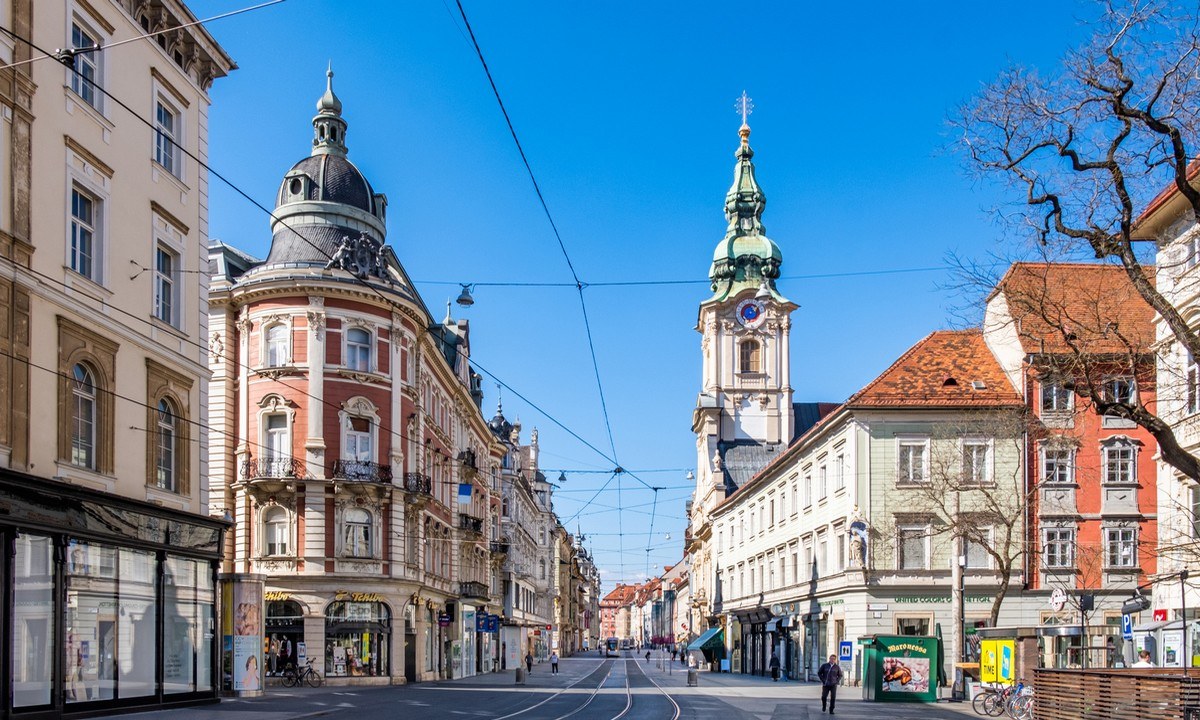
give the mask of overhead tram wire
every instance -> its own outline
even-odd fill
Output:
[[[256,200],[221,173],[172,138],[164,136],[172,145],[247,201],[270,217],[326,258],[332,260],[328,253]],[[46,56],[59,60],[74,73],[154,132],[156,128],[153,124],[101,85],[85,78],[75,67],[74,62],[67,62],[7,27],[0,26],[0,31]],[[470,359],[472,365],[517,396],[562,429],[620,469],[616,459],[608,456],[523,395],[474,360]],[[394,301],[386,296],[378,288],[362,279],[355,278],[359,284],[376,294],[388,305],[393,305]],[[424,328],[425,333],[432,334],[430,328]],[[649,483],[637,478],[641,482],[650,488]],[[393,435],[404,437],[392,430]]]
[[[282,3],[287,0],[269,0],[262,3],[175,26],[110,43],[89,48],[78,48],[65,51],[72,53],[81,51],[92,52],[109,49],[137,41],[155,37],[162,34],[219,20],[261,9]],[[42,56],[34,57],[0,66],[0,70],[8,69],[46,59],[54,59],[64,63],[63,56],[45,54]]]
[[[492,90],[546,217],[573,278],[577,292],[582,314],[605,426],[615,464],[619,466],[617,453],[602,382],[586,303],[583,291],[585,286],[576,270],[535,175],[508,113],[461,1],[455,0],[461,17]]]

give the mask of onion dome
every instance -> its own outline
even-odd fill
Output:
[[[725,213],[728,225],[724,239],[716,246],[709,272],[715,299],[726,299],[747,288],[766,288],[776,300],[784,300],[774,289],[774,282],[780,275],[782,255],[779,246],[766,236],[762,220],[766,198],[757,181],[752,160],[754,153],[749,144],[750,129],[744,114],[739,133],[741,140],[735,155],[736,161],[733,183],[726,196]],[[743,102],[749,102],[743,94]]]
[[[313,134],[311,154],[300,160],[285,174],[278,191],[272,227],[273,237],[271,250],[264,265],[315,265],[344,268],[359,274],[380,274],[378,263],[371,263],[369,269],[363,259],[372,254],[378,255],[386,236],[385,221],[386,197],[375,192],[362,172],[347,158],[346,133],[348,125],[342,114],[342,104],[332,88],[333,71],[329,68],[325,92],[316,103],[317,113],[312,120]],[[352,255],[353,263],[346,261]]]

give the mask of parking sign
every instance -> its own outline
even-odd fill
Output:
[[[1131,615],[1127,614],[1122,614],[1122,636],[1124,640],[1133,640],[1133,628]]]

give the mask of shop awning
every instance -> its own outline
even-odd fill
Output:
[[[766,624],[765,629],[766,632],[772,632],[776,631],[780,621],[780,618],[776,618],[771,620]]]
[[[723,629],[717,626],[706,631],[690,644],[686,647],[688,651],[700,651],[724,647],[723,638]]]

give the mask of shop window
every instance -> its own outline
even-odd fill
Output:
[[[297,665],[298,654],[300,647],[304,642],[304,620],[302,608],[297,602],[288,600],[266,602],[265,627],[270,645],[275,651],[275,667],[271,666],[270,653],[267,659],[267,673],[281,674],[289,665]]]
[[[391,642],[391,631],[390,612],[385,604],[377,602],[334,601],[328,607],[326,613],[326,674],[331,677],[385,677],[389,675],[389,650]]]
[[[168,555],[164,563],[163,692],[167,694],[205,692],[213,690],[211,630],[214,622],[214,591],[211,566],[208,562]]]
[[[54,543],[50,537],[23,533],[16,538],[13,571],[13,594],[19,601],[21,609],[12,620],[10,653],[12,660],[12,702],[14,707],[32,707],[50,704],[53,684],[52,663],[59,645],[55,630],[54,615],[55,596],[52,572]]]
[[[911,636],[930,636],[930,618],[926,616],[918,617],[895,617],[895,630],[898,635]]]

